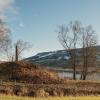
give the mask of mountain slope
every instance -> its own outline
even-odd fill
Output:
[[[55,68],[56,67],[70,67],[69,63],[68,62],[70,58],[68,54],[65,50],[60,50],[56,51],[48,52],[38,53],[37,55],[24,59],[27,61],[33,63],[39,64],[43,66],[51,67]],[[100,61],[100,53],[99,55],[100,50],[100,46],[96,46],[98,54],[97,55],[97,61]],[[80,49],[77,49],[77,51],[80,51]]]
[[[31,62],[32,63],[34,63],[39,64],[43,66],[52,67],[61,67],[68,66],[66,62],[70,59],[69,55],[67,54],[65,50],[58,50],[60,51],[46,52],[40,53],[34,56],[30,57],[24,60]]]

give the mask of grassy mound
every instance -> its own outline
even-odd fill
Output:
[[[56,83],[60,83],[61,81],[58,76],[54,73],[42,68],[41,68],[37,65],[31,64],[27,62],[6,62],[8,63],[4,63],[0,64],[0,79],[15,81],[16,80],[18,82],[24,82],[28,83],[26,82],[30,83],[39,84],[43,83],[46,84]]]

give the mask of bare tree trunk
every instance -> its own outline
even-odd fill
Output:
[[[73,79],[76,80],[76,65],[74,63],[73,74]]]
[[[15,61],[18,61],[18,46],[16,44],[15,51]]]
[[[74,49],[74,52],[73,57],[74,55],[73,60],[73,79],[76,80],[76,49]]]
[[[85,80],[86,78],[88,65],[88,51],[86,47],[85,49],[83,45],[83,52],[82,50],[83,54],[83,66],[81,76],[81,80]]]

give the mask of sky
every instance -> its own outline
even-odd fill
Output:
[[[34,45],[33,46],[29,51],[25,53],[24,57],[32,56],[40,52],[44,52],[58,50],[63,49],[63,48],[59,42],[57,37],[57,33],[58,27],[56,26],[63,24],[67,25],[70,21],[74,21],[77,20],[81,21],[84,26],[91,25],[92,25],[98,36],[98,40],[100,40],[100,0],[0,0],[0,17],[5,20],[6,20],[8,27],[11,29],[12,33],[13,40],[14,42],[18,40],[18,39],[22,39],[25,41],[29,42]]]

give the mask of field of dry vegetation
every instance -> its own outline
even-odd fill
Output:
[[[0,96],[0,99],[3,100],[100,100],[100,96],[96,97],[94,96],[80,97],[54,97],[40,98],[41,97],[36,98],[22,97],[18,97],[12,96],[14,97],[10,96]]]
[[[94,82],[84,81],[86,82],[78,81],[74,81],[68,80],[70,81],[66,81],[66,83],[62,84],[31,84],[25,83],[27,84],[23,83],[7,82],[3,82],[0,86],[0,94],[12,95],[12,96],[16,95],[17,96],[22,96],[37,97],[47,97],[51,96],[53,97],[57,96],[61,97],[65,96],[63,97],[70,96],[87,96],[92,95],[96,96],[100,95],[100,83]]]
[[[92,95],[96,96],[100,95],[100,82],[86,81],[81,81],[65,80],[58,77],[55,73],[41,68],[35,65],[29,63],[23,62],[14,62],[12,63],[8,63],[0,64],[0,79],[4,80],[0,82],[0,94],[12,95],[13,96],[20,96],[27,97],[25,96],[32,97],[56,97],[54,96],[59,97],[76,96],[87,96]],[[21,100],[23,100],[22,98]],[[60,100],[59,98],[58,100]]]

